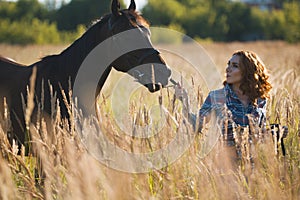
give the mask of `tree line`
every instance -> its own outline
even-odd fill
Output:
[[[272,10],[261,10],[257,7],[251,7],[243,3],[233,2],[230,3],[225,0],[172,0],[148,0],[148,4],[143,10],[144,15],[151,21],[153,25],[177,27],[179,31],[185,31],[186,34],[192,37],[207,38],[217,41],[271,40],[283,40],[291,42],[300,42],[300,1],[276,1]]]
[[[288,0],[275,0],[274,8],[267,10],[262,10],[257,7],[251,7],[243,3],[233,2],[226,0],[148,0],[147,4],[141,11],[145,17],[154,26],[162,26],[174,29],[184,33],[196,39],[208,39],[216,41],[238,41],[261,40],[284,40],[290,42],[300,42],[300,0],[296,1]],[[16,44],[28,44],[33,43],[40,44],[70,42],[79,37],[92,21],[97,19],[110,11],[110,0],[73,0],[67,4],[63,4],[58,8],[54,5],[55,1],[51,0],[47,0],[44,4],[39,3],[38,0],[19,0],[15,2],[11,2],[0,0],[0,42]],[[124,1],[121,2],[122,7],[125,7]]]
[[[110,0],[73,0],[67,4],[63,4],[57,9],[55,5],[56,0],[45,0],[44,5],[37,0],[19,0],[14,2],[8,1],[0,0],[0,43],[21,44],[49,44],[68,43],[73,41],[81,35],[92,22],[110,11]],[[124,6],[123,0],[121,3]]]

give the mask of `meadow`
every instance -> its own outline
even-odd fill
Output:
[[[265,135],[261,135],[259,130],[257,137],[236,131],[237,138],[241,147],[241,159],[235,156],[235,147],[226,147],[218,137],[214,126],[208,126],[206,133],[202,135],[195,134],[185,120],[181,112],[181,104],[173,98],[174,91],[171,87],[152,95],[140,88],[130,96],[127,114],[120,119],[126,128],[136,134],[126,134],[118,125],[115,118],[123,113],[114,113],[122,107],[114,107],[112,92],[116,91],[115,83],[122,85],[123,74],[115,71],[110,75],[98,100],[98,123],[96,118],[82,119],[75,103],[68,106],[73,113],[79,113],[78,118],[69,124],[60,118],[59,111],[48,120],[41,117],[37,122],[29,124],[32,142],[31,147],[38,156],[25,156],[23,149],[19,155],[15,146],[8,143],[6,136],[10,126],[9,113],[1,113],[0,142],[1,151],[0,162],[0,199],[130,199],[289,199],[299,199],[300,195],[300,88],[300,44],[290,44],[279,41],[273,42],[263,41],[244,43],[237,42],[229,43],[204,42],[200,44],[211,59],[220,74],[224,74],[227,61],[233,52],[241,49],[254,51],[259,55],[269,70],[271,82],[273,86],[268,106],[268,124],[277,123],[287,126],[290,131],[285,139],[286,155],[282,154],[281,150],[277,151],[270,131]],[[120,158],[114,157],[113,152],[107,152],[107,141],[127,152],[138,154],[146,152],[154,153],[162,149],[172,142],[177,134],[186,139],[176,141],[174,152],[181,151],[182,153],[170,162],[168,157],[158,157],[153,168],[142,173],[138,166],[150,166],[142,163],[136,166],[128,161],[126,156]],[[189,92],[195,94],[193,109],[197,111],[209,89],[205,85],[207,77],[195,77],[189,65],[184,59],[167,52],[162,51],[167,63],[189,82],[190,88]],[[30,64],[47,55],[58,53],[66,47],[65,45],[54,46],[50,45],[40,46],[15,46],[0,44],[0,54],[11,58],[24,64]],[[189,45],[182,45],[183,49],[191,54],[197,54]],[[160,124],[161,120],[152,120],[163,112],[165,117],[158,118],[163,120],[165,124]],[[254,137],[251,145],[243,142],[248,141],[245,137]],[[173,49],[167,45],[158,45],[159,49]],[[146,132],[152,136],[148,137],[136,137]],[[117,158],[121,161],[120,166],[113,165]],[[249,158],[250,153],[254,159],[254,164]],[[80,125],[81,129],[75,128],[76,123]],[[124,99],[119,99],[118,104],[122,103]],[[100,130],[104,135],[96,134]],[[31,99],[27,105],[33,104]],[[149,129],[149,124],[155,127]],[[115,168],[127,169],[121,171]],[[188,145],[184,143],[188,139]]]

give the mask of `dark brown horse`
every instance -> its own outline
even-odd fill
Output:
[[[76,77],[83,63],[88,55],[100,44],[109,40],[111,44],[123,48],[125,39],[128,44],[136,42],[127,40],[126,36],[123,40],[119,38],[115,40],[113,37],[122,33],[126,35],[128,30],[136,30],[135,36],[136,41],[146,41],[149,46],[139,49],[134,49],[119,56],[106,66],[101,66],[103,55],[99,55],[99,59],[96,63],[98,68],[103,71],[102,75],[99,79],[96,95],[99,93],[113,66],[118,71],[126,72],[135,78],[138,82],[147,87],[150,92],[158,91],[162,87],[166,86],[171,75],[171,71],[161,57],[158,51],[154,49],[149,38],[149,26],[144,18],[136,12],[136,6],[134,0],[132,0],[128,9],[120,10],[120,5],[118,0],[113,0],[111,6],[112,13],[105,15],[97,22],[90,27],[83,35],[60,54],[45,57],[29,66],[24,66],[6,58],[0,57],[0,110],[3,114],[3,99],[6,98],[7,103],[10,113],[12,125],[12,130],[9,139],[15,139],[19,144],[23,144],[27,142],[25,136],[25,122],[21,95],[26,101],[27,89],[34,66],[37,69],[35,87],[35,100],[40,101],[44,98],[43,107],[44,112],[51,114],[50,89],[50,83],[59,100],[62,116],[68,118],[68,112],[63,100],[62,90],[67,91],[70,87],[73,89]],[[105,49],[107,55],[114,55],[113,48]],[[139,70],[131,70],[140,65],[146,66]],[[155,81],[151,77],[155,76]],[[36,105],[35,112],[37,111]]]

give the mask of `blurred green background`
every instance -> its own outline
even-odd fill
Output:
[[[300,41],[300,0],[264,0],[259,1],[217,0],[148,0],[149,1],[136,0],[136,4],[143,3],[143,8],[139,7],[144,17],[154,26],[167,27],[181,32],[197,40],[208,40],[225,42],[236,41],[275,40],[283,40],[292,43],[296,43]],[[110,0],[45,0],[41,1],[35,0],[28,0],[8,1],[0,0],[0,43],[17,44],[55,44],[70,43],[80,36],[92,22],[110,11]],[[121,0],[122,8],[129,2]]]

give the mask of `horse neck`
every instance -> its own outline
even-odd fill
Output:
[[[65,75],[69,78],[71,77],[72,86],[73,85],[75,78],[80,67],[84,60],[92,50],[109,36],[105,28],[106,23],[102,23],[102,27],[96,27],[97,25],[92,26],[87,32],[64,51],[61,54],[61,61],[63,64]],[[94,30],[96,29],[100,29],[100,31],[98,30]]]

